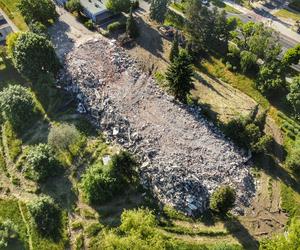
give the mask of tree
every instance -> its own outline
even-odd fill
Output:
[[[25,172],[28,177],[36,181],[42,181],[46,179],[47,177],[56,175],[56,174],[58,170],[59,163],[58,162],[54,156],[55,154],[49,145],[45,144],[39,144],[39,145],[32,147],[26,157]]]
[[[225,215],[228,211],[234,207],[234,205],[236,197],[235,191],[230,187],[228,186],[222,186],[215,190],[210,199],[210,209],[215,212],[220,214]]]
[[[300,44],[297,45],[293,48],[288,49],[285,53],[283,57],[283,63],[287,64],[288,65],[294,64],[298,64],[300,59]]]
[[[287,94],[287,99],[293,107],[296,114],[300,115],[300,76],[296,76],[298,77],[294,77],[292,82],[290,85],[290,91],[288,95]]]
[[[156,21],[162,24],[165,19],[166,14],[168,9],[168,0],[151,0],[150,11],[150,17],[151,19]]]
[[[50,0],[20,0],[19,4],[17,6],[25,20],[26,23],[29,24],[37,21],[40,22],[46,26],[50,24],[58,18],[58,15],[55,8],[55,4]]]
[[[82,13],[83,8],[80,2],[80,0],[68,0],[66,4],[66,8],[71,12],[77,12],[78,15],[80,15],[81,11]]]
[[[107,0],[106,4],[106,8],[116,13],[123,12],[128,12],[130,10],[131,4],[131,0]]]
[[[181,50],[178,57],[174,60],[174,62],[170,65],[166,74],[166,78],[169,83],[170,91],[174,94],[175,98],[180,100],[181,101],[185,102],[186,100],[186,96],[190,91],[193,87],[193,83],[192,79],[193,75],[193,71],[190,63],[190,59],[186,51],[185,50]]]
[[[46,36],[44,37],[48,38],[47,27],[45,25],[40,22],[34,22],[29,24],[29,30],[34,33],[41,36]]]
[[[58,206],[55,204],[53,199],[48,196],[43,196],[39,197],[28,205],[28,208],[31,215],[38,230],[42,235],[49,236],[56,236],[59,232],[59,231],[61,224],[61,212]]]
[[[60,125],[55,125],[51,126],[50,131],[48,137],[48,142],[51,147],[58,150],[63,151],[69,151],[71,146],[75,144],[80,141],[82,136],[81,135],[74,125],[66,124],[58,124]]]
[[[240,62],[241,68],[244,73],[248,71],[248,70],[252,68],[256,65],[257,57],[256,55],[251,52],[245,50],[240,53]]]
[[[130,11],[129,16],[128,16],[126,24],[126,32],[129,37],[134,38],[138,36],[138,28],[135,20],[133,16],[132,10],[132,6],[130,9]]]
[[[11,85],[1,91],[0,94],[0,105],[1,115],[5,120],[9,121],[15,130],[19,131],[29,126],[34,119],[35,115],[37,112],[36,106],[34,102],[33,97],[29,89],[23,87],[18,85]]]
[[[179,44],[177,32],[174,36],[174,37],[170,53],[169,57],[170,61],[170,62],[174,62],[174,61],[179,54]]]
[[[274,61],[263,65],[261,66],[259,71],[258,76],[256,83],[256,87],[263,93],[269,95],[273,93],[277,90],[284,85],[285,80],[284,69],[283,65],[279,62],[278,61]]]
[[[19,37],[21,34],[21,32],[17,32],[15,33],[11,33],[7,36],[6,41],[6,43],[7,53],[10,58],[14,57],[13,56],[13,52],[14,54],[16,42]]]
[[[31,32],[27,32],[25,33],[21,33],[15,41],[15,44],[11,45],[13,49],[12,54],[12,58],[14,65],[18,71],[30,80],[34,80],[38,79],[41,74],[47,74],[51,73],[55,75],[58,71],[60,67],[60,63],[56,54],[53,46],[49,40],[43,36],[41,36]]]

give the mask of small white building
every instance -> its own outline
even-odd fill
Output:
[[[83,8],[83,13],[95,23],[99,23],[104,21],[109,18],[114,14],[106,8],[106,4],[105,6],[107,0],[80,0],[80,2]],[[63,5],[65,5],[66,4],[68,0],[55,0],[58,4]]]
[[[4,43],[6,41],[6,37],[11,33],[13,32],[12,28],[11,27],[6,20],[2,14],[0,12],[0,43]]]

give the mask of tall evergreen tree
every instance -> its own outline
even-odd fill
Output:
[[[129,16],[128,16],[126,24],[126,31],[129,37],[134,38],[138,36],[138,28],[135,20],[133,16],[133,9],[131,6],[130,11]]]
[[[179,46],[178,35],[177,32],[174,36],[174,38],[171,49],[170,53],[169,58],[171,62],[174,62],[175,58],[178,57],[179,53]]]
[[[176,99],[178,99],[183,102],[187,101],[186,100],[186,96],[193,87],[193,80],[192,82],[193,71],[190,63],[190,59],[186,51],[185,50],[181,50],[178,56],[171,65],[170,65],[166,74],[166,79],[168,80],[170,89],[174,95]]]
[[[167,13],[168,5],[168,0],[151,0],[150,11],[150,17],[151,19],[156,21],[160,23],[161,23],[164,21],[166,13]]]

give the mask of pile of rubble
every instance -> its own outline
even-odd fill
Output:
[[[235,211],[243,213],[243,206],[248,206],[255,192],[255,186],[247,164],[250,156],[241,151],[225,138],[223,134],[210,123],[202,117],[199,108],[189,107],[179,104],[171,97],[158,88],[154,80],[136,67],[136,62],[125,54],[127,53],[113,42],[97,36],[77,45],[66,57],[64,68],[60,81],[66,84],[65,88],[77,95],[81,112],[88,111],[110,140],[118,143],[140,157],[142,164],[140,171],[142,184],[151,189],[156,196],[162,203],[170,205],[189,215],[197,215],[207,209],[209,197],[214,190],[221,185],[226,184],[233,186],[237,192],[237,198]]]

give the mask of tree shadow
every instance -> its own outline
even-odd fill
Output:
[[[141,47],[149,52],[155,56],[165,61],[167,61],[162,57],[163,49],[163,39],[159,32],[148,24],[139,16],[135,16],[139,29],[140,35],[136,40],[136,43]]]
[[[245,249],[259,249],[259,243],[249,232],[241,223],[239,220],[233,217],[226,216],[224,219],[224,225],[230,234],[232,234],[239,242],[243,247]]]

